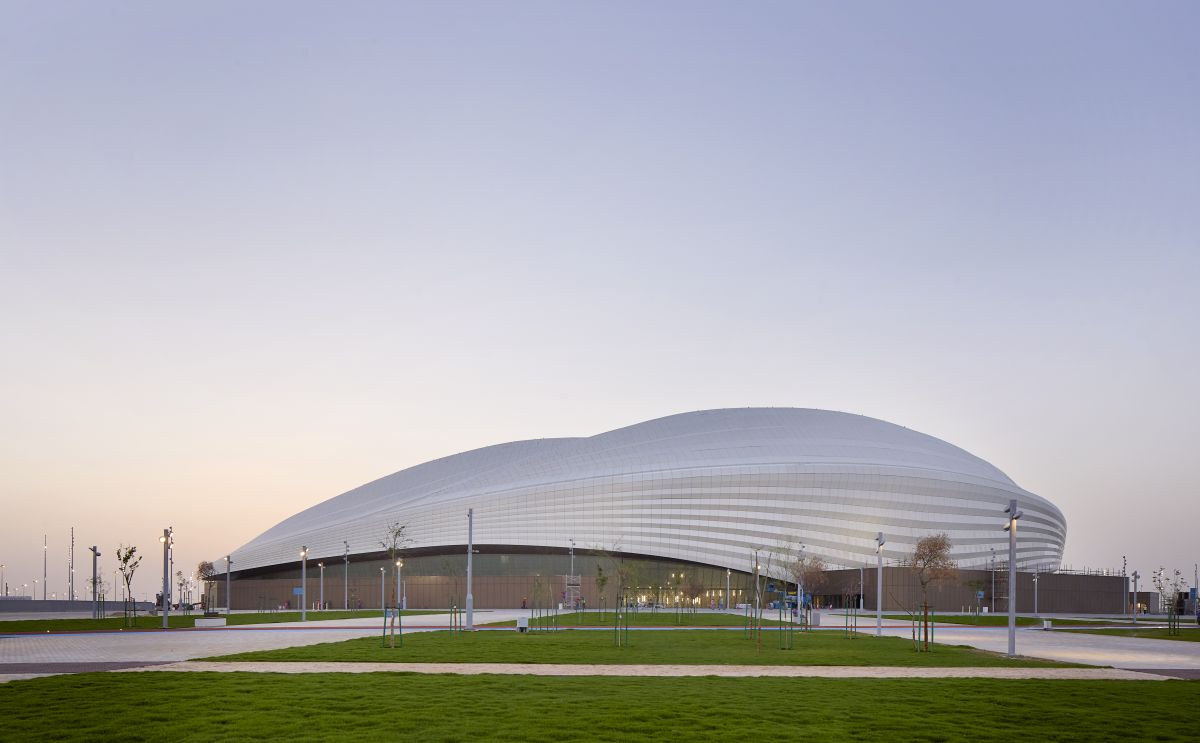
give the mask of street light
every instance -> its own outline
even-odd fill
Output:
[[[991,602],[990,613],[994,615],[995,613],[995,551],[994,547],[991,547],[991,577],[992,581]]]
[[[1008,515],[1004,529],[1009,532],[1009,575],[1008,598],[1008,656],[1012,657],[1016,656],[1016,541],[1017,521],[1024,515],[1017,507],[1017,501],[1013,498],[1004,512]]]
[[[401,603],[401,590],[402,574],[403,560],[399,559],[395,560],[396,572],[396,607],[399,611]]]
[[[468,508],[468,539],[465,608],[465,630],[474,631],[474,625],[473,568],[473,508]]]
[[[403,560],[401,559],[397,561],[398,573],[398,583],[399,607],[402,611],[407,609],[406,592],[406,587],[402,579],[402,569],[404,565]]]
[[[226,578],[226,595],[225,599],[227,604],[226,611],[227,616],[231,614],[232,601],[231,586],[231,555],[227,555],[226,558],[227,565]]]
[[[307,601],[306,586],[306,574],[307,556],[308,552],[306,546],[302,546],[300,551],[301,565],[301,577],[302,581],[301,590],[301,621],[306,622],[306,605]]]
[[[886,541],[882,532],[878,532],[876,537],[877,547],[877,595],[876,618],[876,637],[881,636],[882,618],[882,600],[883,588],[882,569],[883,565],[882,556],[882,549]]]
[[[92,614],[94,619],[100,619],[100,614],[99,602],[97,595],[98,582],[97,573],[97,561],[101,554],[98,550],[97,546],[94,545],[89,548],[93,555],[92,595],[93,609]]]
[[[319,571],[319,609],[322,610],[325,608],[324,595],[323,576],[325,567],[323,561],[318,563]]]
[[[1134,603],[1132,617],[1132,621],[1135,625],[1137,622],[1137,618],[1140,607],[1138,592],[1138,583],[1140,576],[1137,570],[1132,573],[1132,577],[1134,582]]]
[[[381,606],[384,618],[384,629],[386,633],[387,619],[387,613],[385,593],[385,568],[381,566],[379,569],[380,570],[381,588]]]
[[[343,558],[344,560],[344,609],[348,611],[349,609],[348,594],[348,584],[349,550],[348,541],[344,541],[345,549]]]
[[[162,627],[166,630],[169,626],[169,619],[170,601],[169,590],[170,576],[169,572],[170,564],[170,548],[173,541],[173,527],[169,527],[163,530],[163,535],[158,539],[163,546],[163,584],[161,597],[163,617]]]
[[[1040,616],[1038,609],[1038,585],[1039,575],[1036,566],[1034,567],[1032,579],[1034,587],[1034,610],[1035,616]]]
[[[731,569],[727,569],[727,575],[725,597],[725,610],[728,611],[731,609],[730,595],[730,591]]]

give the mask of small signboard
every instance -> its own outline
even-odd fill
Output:
[[[299,596],[303,595],[303,587],[294,587],[292,590],[292,594],[295,596]]]
[[[984,591],[980,590],[976,592],[976,597],[979,601],[980,600],[984,599],[985,595]]]

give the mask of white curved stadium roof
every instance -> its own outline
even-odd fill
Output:
[[[1007,556],[1007,534],[1001,530],[1003,508],[1015,497],[1025,514],[1018,529],[1018,564],[1055,570],[1061,562],[1066,526],[1062,513],[1047,500],[1021,489],[998,468],[944,441],[880,420],[840,412],[787,408],[751,408],[699,411],[665,417],[589,437],[532,440],[495,445],[417,465],[346,492],[284,520],[233,553],[235,571],[295,562],[299,547],[307,544],[314,559],[341,556],[345,540],[354,554],[378,552],[387,523],[406,523],[415,548],[465,545],[467,508],[475,508],[475,544],[567,548],[573,538],[579,548],[594,547],[746,570],[751,550],[801,545],[835,565],[856,566],[874,558],[876,532],[886,533],[885,559],[900,559],[920,536],[946,531],[961,566],[983,566],[995,552]]]

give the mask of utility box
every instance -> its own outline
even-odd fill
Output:
[[[1043,620],[1043,624],[1042,629],[1045,630],[1052,630],[1052,620]]]
[[[815,627],[819,627],[821,624],[821,616],[820,612],[812,611],[810,615],[810,626]]]
[[[517,626],[518,632],[523,633],[528,631],[529,625],[529,617],[517,617]]]

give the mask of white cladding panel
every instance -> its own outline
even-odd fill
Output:
[[[1007,535],[1003,530],[1003,509],[1013,497],[1025,513],[1018,530],[1018,562],[1023,567],[1059,568],[1067,529],[1061,512],[1045,499],[1025,491],[992,465],[944,441],[875,419],[830,411],[784,408],[707,410],[671,416],[586,438],[549,439],[506,443],[435,460],[371,482],[292,516],[232,553],[236,570],[296,562],[300,545],[307,545],[314,560],[342,555],[347,540],[352,554],[378,552],[387,523],[406,523],[415,548],[465,545],[467,508],[475,508],[475,541],[479,544],[568,548],[570,543],[746,570],[751,550],[801,545],[839,567],[874,562],[876,532],[886,533],[885,559],[900,559],[920,536],[946,531],[961,567],[986,566],[994,548],[998,559],[1007,557]]]

